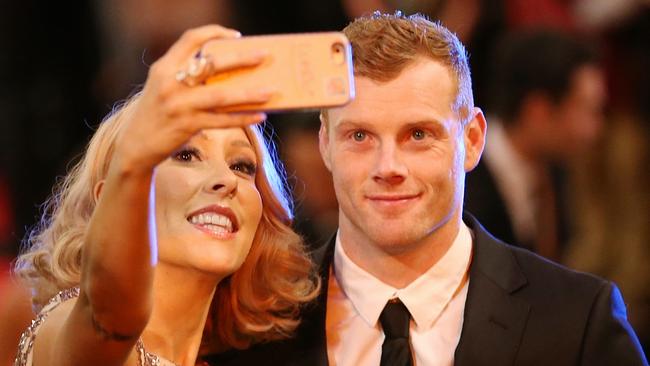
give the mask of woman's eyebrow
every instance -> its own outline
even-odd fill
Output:
[[[250,142],[246,140],[242,139],[236,139],[238,140],[234,140],[229,144],[233,147],[235,147],[246,148],[254,151],[254,149]]]

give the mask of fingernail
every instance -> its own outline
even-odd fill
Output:
[[[227,29],[227,36],[229,36],[235,38],[239,38],[242,36],[241,32],[238,31],[234,29],[228,28]]]

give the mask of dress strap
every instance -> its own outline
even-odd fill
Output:
[[[56,294],[42,309],[36,317],[22,334],[18,346],[18,352],[13,366],[32,366],[32,350],[36,335],[38,330],[49,314],[52,311],[61,304],[71,299],[78,298],[80,291],[78,287],[63,290]],[[140,337],[136,344],[136,349],[138,356],[138,366],[179,366],[166,359],[146,351],[143,341]]]
[[[53,310],[61,304],[71,299],[79,296],[79,288],[77,287],[63,290],[56,294],[43,308],[36,317],[22,334],[18,346],[18,352],[14,362],[14,366],[31,366],[32,362],[32,350],[34,341],[39,328],[52,310]]]
[[[138,366],[178,366],[178,365],[164,358],[149,352],[145,349],[144,344],[141,337],[139,338],[136,344],[136,348],[138,355]]]

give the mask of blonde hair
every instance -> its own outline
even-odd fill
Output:
[[[398,77],[401,72],[419,57],[423,56],[441,63],[450,70],[457,86],[455,92],[456,98],[452,108],[458,115],[461,121],[465,122],[474,106],[470,71],[468,63],[468,58],[465,48],[456,35],[439,23],[430,21],[424,16],[417,14],[405,16],[400,12],[393,14],[384,14],[376,12],[371,15],[358,18],[348,25],[343,31],[352,44],[354,72],[355,76],[364,76],[380,82],[386,82]]]
[[[261,126],[248,126],[244,130],[255,149],[260,162],[255,179],[263,204],[263,213],[249,253],[242,266],[218,285],[205,331],[206,342],[217,345],[221,348],[244,348],[255,342],[277,339],[290,335],[299,323],[298,315],[301,305],[317,296],[320,284],[311,262],[307,257],[301,237],[291,229],[292,218],[292,205],[285,182],[283,169],[277,160],[271,143],[265,140]],[[52,195],[43,206],[42,218],[25,239],[25,249],[16,262],[15,272],[32,288],[34,310],[39,311],[59,290],[79,286],[84,236],[95,206],[94,187],[106,177],[113,154],[116,140],[124,121],[139,100],[139,95],[135,95],[114,111],[102,122],[90,141],[84,156],[57,185]]]

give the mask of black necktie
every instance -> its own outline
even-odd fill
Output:
[[[380,366],[412,366],[413,364],[409,341],[409,332],[410,314],[408,310],[399,299],[391,299],[387,304],[380,315],[380,320],[385,336],[382,346],[382,350]]]

